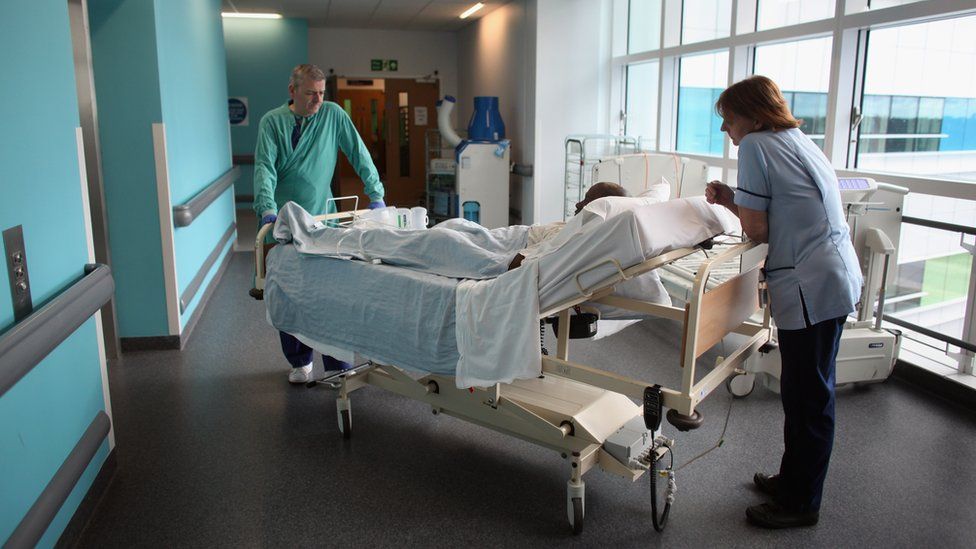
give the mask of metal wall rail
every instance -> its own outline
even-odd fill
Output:
[[[976,344],[969,343],[960,339],[940,333],[924,327],[898,318],[888,314],[883,314],[884,321],[913,331],[932,338],[976,353]]]
[[[957,338],[940,333],[916,324],[900,319],[889,314],[883,314],[882,318],[886,322],[902,327],[954,346],[976,353],[976,345]],[[976,235],[976,227],[955,224],[915,217],[903,216],[902,223],[971,235]],[[971,273],[970,277],[976,275],[976,273]]]
[[[188,285],[181,296],[179,301],[180,309],[180,314],[184,313],[198,291],[201,287],[206,276],[218,259],[226,246],[235,233],[236,229],[236,223],[232,222],[199,269],[197,273]]]
[[[215,200],[229,187],[236,181],[240,174],[240,166],[233,166],[209,185],[184,204],[173,207],[173,222],[176,227],[187,227]]]
[[[70,453],[4,544],[4,548],[33,548],[40,540],[89,465],[109,432],[111,425],[110,419],[105,412],[100,410]]]
[[[902,223],[916,225],[938,229],[953,232],[957,232],[972,235],[976,235],[976,227],[966,226],[926,219],[907,216],[902,216]]]
[[[114,281],[109,267],[103,264],[85,265],[85,274],[68,288],[0,336],[0,396],[2,396],[80,326],[110,300],[114,292]]]

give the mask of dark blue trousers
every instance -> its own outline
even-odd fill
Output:
[[[777,503],[789,509],[801,511],[818,511],[833,444],[835,420],[835,367],[840,338],[846,317],[834,318],[797,330],[778,330],[782,367],[780,382],[782,402],[785,416],[784,429],[785,449],[780,468],[780,492]]]
[[[313,350],[293,336],[287,333],[279,331],[282,350],[290,365],[294,368],[302,367],[312,363],[313,357]],[[338,360],[330,356],[322,355],[324,367],[325,371],[340,370],[350,369],[351,365],[346,362]]]

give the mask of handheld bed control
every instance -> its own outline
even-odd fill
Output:
[[[659,429],[663,415],[663,399],[660,385],[645,387],[643,402],[645,428],[655,432]]]

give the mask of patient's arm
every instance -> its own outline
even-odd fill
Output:
[[[522,254],[516,254],[508,266],[508,270],[510,271],[521,266],[522,262],[525,258]]]

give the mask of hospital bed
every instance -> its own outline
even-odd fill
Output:
[[[903,200],[909,189],[861,177],[842,177],[838,179],[842,202],[865,279],[861,301],[854,319],[846,323],[838,351],[836,385],[876,383],[886,380],[891,373],[900,351],[901,333],[897,330],[881,328],[881,315],[874,312],[883,310],[886,288],[894,278],[887,276],[889,267],[896,264]],[[633,196],[637,196],[659,181],[669,182],[672,197],[702,196],[707,182],[708,167],[703,162],[667,153],[640,153],[607,157],[592,166],[592,180],[619,183]],[[768,389],[778,393],[782,362],[777,347],[771,345],[747,361],[745,369],[748,374],[728,379],[727,389],[736,397],[749,396],[757,381]],[[717,240],[712,251],[693,254],[662,267],[659,272],[661,280],[671,298],[681,303],[689,302],[693,294],[693,283],[699,262],[709,254],[719,254],[735,240]],[[714,268],[707,289],[737,274],[734,264]]]
[[[758,262],[742,263],[742,257],[761,245],[743,241],[708,259],[698,267],[691,300],[682,308],[617,296],[614,291],[618,284],[697,252],[696,246],[648,249],[644,242],[655,239],[634,226],[636,217],[619,216],[606,224],[607,235],[594,230],[592,242],[632,240],[642,249],[626,258],[616,251],[596,261],[572,252],[545,265],[545,257],[538,261],[538,302],[528,304],[537,320],[556,315],[560,320],[555,355],[535,354],[535,363],[527,365],[528,377],[475,385],[461,384],[451,363],[461,363],[450,341],[461,342],[464,326],[449,314],[451,298],[461,283],[451,278],[385,264],[381,261],[353,261],[300,254],[295,244],[281,244],[267,256],[267,277],[262,244],[271,226],[261,227],[256,240],[256,288],[252,295],[265,297],[274,327],[290,332],[320,351],[353,350],[368,360],[339,377],[337,403],[339,432],[348,439],[352,431],[351,395],[369,384],[428,404],[435,415],[443,413],[550,448],[570,462],[566,501],[567,517],[574,533],[581,532],[585,509],[584,474],[595,467],[633,481],[649,471],[652,484],[658,475],[670,475],[669,488],[673,489],[673,471],[663,472],[663,458],[674,443],[660,433],[665,407],[668,421],[680,430],[696,429],[704,419],[695,408],[729,377],[740,373],[745,360],[770,340],[770,314],[759,306]],[[681,387],[669,388],[569,360],[570,310],[583,303],[600,303],[681,322]],[[703,374],[697,359],[729,333],[743,334],[745,341]],[[344,311],[343,329],[332,333],[303,333],[312,316],[321,310]],[[712,269],[729,262],[740,264],[739,274],[706,291]],[[387,323],[385,338],[354,336],[363,323]],[[295,283],[296,288],[284,288],[296,278],[308,277],[334,289],[329,294],[305,295],[316,292],[314,284]],[[377,303],[365,301],[361,288],[369,287],[377,291],[393,286],[400,289],[383,294]],[[315,221],[333,223],[355,218],[355,212],[317,216]],[[392,330],[411,314],[428,321],[411,329]],[[400,361],[389,342],[405,350]],[[761,323],[747,320],[761,310]],[[494,345],[505,347],[508,341],[496,341]],[[427,305],[415,296],[424,293]]]

